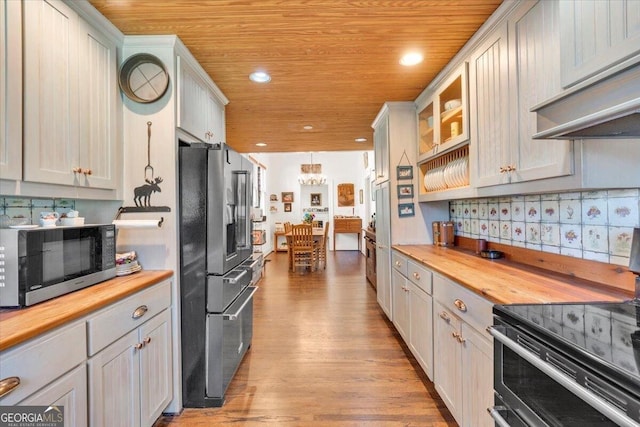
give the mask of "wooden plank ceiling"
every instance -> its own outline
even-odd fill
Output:
[[[385,101],[413,101],[497,7],[501,0],[142,0],[89,0],[95,7],[126,35],[157,34],[177,34],[230,101],[226,111],[226,141],[239,152],[333,151],[373,149],[371,122]],[[409,49],[423,52],[425,60],[416,67],[399,66],[400,56]],[[272,75],[270,84],[260,85],[250,81],[247,75],[259,68]],[[366,143],[354,142],[357,137],[368,138]],[[267,142],[266,148],[255,147],[257,142]],[[313,125],[313,130],[304,130],[305,125]]]

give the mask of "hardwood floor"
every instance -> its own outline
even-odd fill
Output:
[[[280,426],[456,426],[455,422],[425,375],[377,304],[375,291],[365,279],[365,258],[356,251],[328,252],[327,269],[314,272],[287,273],[287,253],[270,254],[265,276],[259,283],[260,290],[255,294],[253,343],[228,390],[223,408],[199,409],[185,409],[180,416],[163,416],[154,427],[214,426],[219,425],[249,426],[268,425]]]

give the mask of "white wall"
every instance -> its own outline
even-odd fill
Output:
[[[267,217],[267,243],[263,248],[263,252],[268,253],[274,248],[272,240],[276,222],[285,222],[300,223],[303,216],[303,208],[309,206],[309,201],[305,199],[311,191],[297,182],[301,164],[322,164],[322,172],[327,178],[326,189],[328,200],[322,200],[322,206],[330,208],[327,215],[317,214],[317,218],[330,221],[330,237],[333,232],[333,215],[360,216],[365,228],[375,208],[367,188],[373,159],[373,151],[361,151],[329,152],[314,152],[312,160],[309,152],[285,153],[252,153],[251,156],[266,166],[266,206],[262,207]],[[356,194],[354,207],[337,207],[337,184],[353,182]],[[358,250],[358,240],[355,234],[340,234],[336,236],[336,250]],[[281,192],[294,192],[294,200],[290,214],[285,212],[281,196]],[[277,194],[278,202],[269,202],[269,194]],[[365,169],[364,154],[368,156],[368,167]],[[359,193],[363,189],[363,204],[360,203]],[[323,192],[326,190],[319,187],[311,187],[318,190],[312,192]],[[330,250],[334,250],[334,242],[329,241]],[[276,208],[277,212],[270,212],[271,205]]]

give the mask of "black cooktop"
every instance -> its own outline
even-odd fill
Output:
[[[574,348],[598,362],[636,381],[640,381],[640,302],[636,300],[618,303],[579,303],[521,304],[495,306],[494,312],[509,315],[552,339],[556,340],[565,345]]]

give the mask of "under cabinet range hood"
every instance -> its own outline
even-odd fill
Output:
[[[587,139],[610,138],[640,138],[640,63],[632,67],[610,75],[605,79],[598,81],[586,81],[573,87],[554,98],[530,109],[537,113],[537,133],[532,138],[537,139]]]

